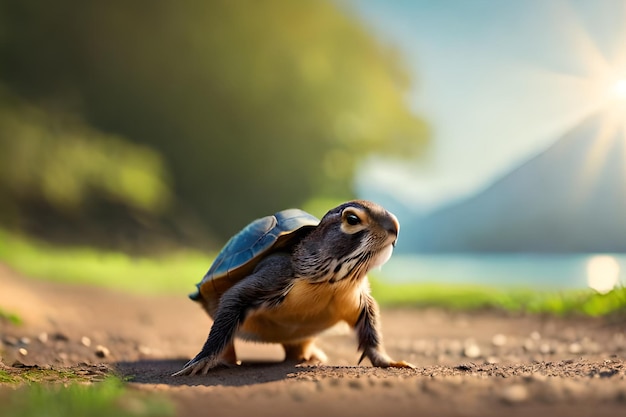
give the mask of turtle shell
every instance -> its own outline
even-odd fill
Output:
[[[189,297],[193,300],[208,303],[205,305],[211,316],[221,295],[252,272],[261,259],[271,253],[293,244],[307,232],[319,224],[319,219],[312,215],[300,209],[287,209],[272,215],[257,219],[249,224],[230,239],[222,249],[201,281],[197,285],[198,291]]]

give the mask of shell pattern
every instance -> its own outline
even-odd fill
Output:
[[[287,209],[253,221],[230,239],[220,252],[204,277],[197,285],[198,291],[190,296],[191,300],[199,301],[203,299],[211,304],[217,303],[221,295],[235,284],[250,274],[261,259],[271,253],[296,243],[306,232],[311,230],[319,224],[319,219],[312,215],[300,209]]]

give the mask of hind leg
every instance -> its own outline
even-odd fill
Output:
[[[285,361],[289,362],[304,363],[322,363],[327,361],[327,356],[321,349],[316,346],[313,339],[308,339],[300,342],[290,343],[283,343],[282,345],[285,351]]]
[[[221,355],[220,356],[220,362],[228,366],[235,366],[240,364],[240,361],[237,360],[236,352],[234,347],[234,343],[232,341],[225,349]]]

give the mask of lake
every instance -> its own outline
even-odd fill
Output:
[[[544,289],[571,289],[592,287],[601,292],[607,292],[617,284],[625,285],[626,281],[626,254],[451,254],[422,254],[416,255],[396,254],[375,275],[385,281],[394,283],[421,282],[480,284],[503,287],[510,286]]]

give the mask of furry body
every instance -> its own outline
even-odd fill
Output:
[[[250,340],[283,344],[287,360],[304,361],[325,361],[325,355],[312,344],[316,335],[341,321],[345,322],[356,330],[362,357],[368,357],[374,366],[412,367],[409,363],[392,361],[383,351],[379,327],[378,306],[370,294],[366,273],[372,268],[383,264],[389,258],[399,230],[397,219],[378,205],[364,201],[347,202],[328,212],[318,226],[289,246],[264,257],[252,272],[223,293],[219,298],[203,295],[202,291],[197,299],[214,319],[209,335],[200,353],[177,374],[206,373],[220,363],[237,363],[232,339],[237,336]]]

